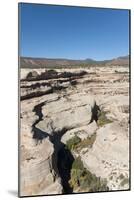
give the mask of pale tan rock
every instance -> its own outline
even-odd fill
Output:
[[[108,185],[110,190],[119,190],[128,189],[129,187],[129,182],[128,182],[124,185],[121,184],[122,181],[129,178],[129,142],[124,130],[120,126],[118,122],[114,122],[106,125],[98,130],[97,132],[96,139],[94,143],[92,148],[88,149],[88,152],[81,156],[83,162],[88,169],[97,176],[99,177],[106,178],[108,181]],[[122,173],[124,177],[121,179],[120,177]]]
[[[86,125],[90,123],[92,118],[92,108],[93,108],[95,104],[95,100],[93,98],[89,93],[86,97],[86,94],[84,99],[82,95],[78,95],[74,96],[76,97],[74,100],[74,97],[70,96],[70,100],[69,101],[64,98],[62,98],[58,101],[49,103],[50,104],[45,105],[42,107],[42,111],[44,118],[45,119],[41,121],[35,126],[46,132],[50,134],[52,134],[53,131],[57,132],[62,130],[63,129],[72,129],[78,127],[80,127]]]
[[[71,131],[67,131],[62,137],[61,140],[65,145],[67,141],[76,135],[83,140],[84,139],[88,138],[86,137],[91,137],[96,131],[98,127],[95,121],[94,121],[88,125],[79,127],[80,128],[76,128],[69,130]]]
[[[61,143],[66,144],[66,141],[76,134],[83,140],[96,132],[96,140],[91,148],[87,147],[83,148],[76,156],[80,155],[86,168],[98,176],[103,178],[107,178],[109,188],[112,190],[128,189],[129,185],[127,181],[129,177],[129,112],[128,108],[129,104],[129,79],[128,75],[129,69],[128,67],[115,66],[111,67],[108,66],[100,67],[95,66],[84,70],[88,72],[85,76],[76,78],[76,85],[72,86],[70,82],[66,79],[60,79],[61,83],[57,83],[57,79],[52,80],[28,81],[21,81],[21,95],[24,96],[30,95],[33,93],[38,94],[34,96],[21,101],[21,108],[20,153],[20,167],[21,177],[20,181],[21,189],[21,195],[55,194],[59,194],[63,193],[63,189],[60,176],[58,174],[56,158],[53,163],[53,153],[61,148]],[[95,103],[103,110],[108,111],[107,115],[113,122],[100,128],[92,118],[92,113]],[[46,133],[47,137],[42,140],[33,139],[33,127],[34,122],[36,128]],[[53,136],[53,134],[60,134],[63,130],[63,135],[60,139],[62,141],[55,141],[55,148],[50,140]],[[35,69],[21,69],[21,79],[25,79],[28,73],[37,70]],[[42,117],[39,121],[39,116],[34,112],[34,107],[42,103],[44,104],[39,111]],[[82,68],[76,69],[58,69],[57,71],[61,73],[66,71],[75,73],[79,72]],[[51,87],[56,86],[56,85],[65,87],[64,89],[51,91]],[[36,73],[40,74],[46,70],[44,69],[38,69]],[[40,87],[30,87],[38,83],[39,83]],[[38,95],[40,92],[44,92],[43,96]],[[117,69],[122,73],[116,73]],[[48,94],[44,94],[49,91],[51,92]]]
[[[36,146],[35,146],[29,150],[24,146],[22,150],[21,151],[21,156],[22,159],[21,164],[21,171],[20,169],[21,175],[21,194],[22,196],[29,195],[33,195],[40,194],[42,191],[42,189],[44,193],[47,193],[47,188],[52,185],[54,186],[55,185],[58,190],[56,191],[57,193],[61,193],[62,189],[61,184],[58,182],[57,182],[53,167],[53,158],[52,156],[54,152],[54,149],[52,143],[47,139],[46,139],[41,142],[41,143]],[[53,190],[52,189],[51,193],[55,192]],[[59,188],[58,186],[59,184]]]

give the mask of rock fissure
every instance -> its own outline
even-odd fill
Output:
[[[51,127],[51,134],[41,130],[42,129],[37,128],[36,126],[39,122],[43,120],[45,121],[45,119],[43,119],[42,107],[45,106],[45,102],[42,102],[34,107],[33,111],[38,117],[38,118],[34,123],[32,127],[33,127],[33,138],[36,139],[38,145],[39,140],[41,143],[43,139],[47,137],[49,137],[49,139],[52,143],[54,147],[54,151],[52,157],[52,163],[51,167],[53,172],[54,178],[55,181],[56,177],[60,177],[61,179],[61,183],[63,187],[63,193],[71,193],[73,192],[73,188],[70,183],[72,166],[75,159],[74,156],[71,151],[67,146],[67,145],[62,142],[61,139],[64,134],[66,134],[67,131],[71,131],[71,127],[70,129],[64,127],[64,128],[59,131],[56,131],[54,127],[53,121],[49,124]],[[98,107],[95,101],[94,106],[91,110],[92,114],[90,121],[86,123],[88,124],[92,123],[95,119],[96,122],[98,119],[98,109],[100,112],[99,105]],[[85,106],[88,104],[84,104],[77,107]]]
[[[38,118],[34,123],[32,127],[33,134],[33,138],[37,141],[37,144],[43,140],[44,138],[49,137],[49,138],[52,143],[54,147],[54,151],[52,156],[52,160],[51,169],[53,171],[54,179],[54,181],[56,177],[60,177],[61,179],[61,183],[63,187],[63,193],[72,193],[72,188],[71,188],[69,183],[72,164],[74,160],[74,158],[70,150],[68,149],[67,149],[65,144],[61,142],[61,138],[68,130],[65,128],[64,127],[61,131],[55,132],[55,131],[51,122],[51,126],[52,132],[51,136],[49,133],[43,131],[36,127],[37,124],[41,121],[43,117],[42,110],[42,106],[44,106],[46,104],[43,102],[34,107],[33,111],[38,117]]]

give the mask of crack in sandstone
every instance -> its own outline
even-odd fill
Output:
[[[72,166],[74,159],[74,157],[71,152],[66,146],[65,144],[61,142],[61,138],[67,131],[71,130],[71,128],[69,129],[63,128],[63,129],[59,131],[55,131],[55,129],[53,125],[53,121],[51,121],[50,126],[51,126],[52,134],[50,134],[36,127],[36,126],[39,122],[43,120],[42,107],[48,102],[41,102],[41,103],[35,106],[34,107],[33,111],[38,117],[38,118],[34,123],[32,126],[33,137],[37,142],[37,146],[39,141],[41,143],[44,138],[49,137],[50,140],[54,146],[54,152],[52,156],[52,167],[54,170],[54,174],[55,178],[53,179],[56,179],[56,177],[60,177],[63,188],[63,193],[71,193],[73,192],[73,188],[71,187],[69,183]],[[96,103],[95,104],[91,111],[92,112],[92,116],[90,121],[88,124],[92,122],[93,122],[93,120],[97,121],[98,120],[97,116],[99,108]],[[84,104],[80,106],[84,106],[88,104]]]
[[[48,134],[48,133],[43,131],[36,127],[37,124],[41,121],[43,117],[42,110],[42,106],[46,105],[45,104],[45,102],[43,102],[35,106],[33,110],[38,117],[38,118],[34,123],[32,126],[33,136],[34,139],[36,139],[38,145],[39,140],[41,143],[43,139],[47,137],[49,137],[50,141],[53,143],[54,147],[54,152],[52,156],[52,167],[54,171],[54,180],[56,177],[60,177],[63,188],[63,193],[72,193],[72,189],[69,184],[68,182],[70,178],[70,172],[74,158],[70,151],[64,147],[66,147],[66,145],[61,142],[61,137],[66,133],[67,129],[65,128],[64,128],[60,131],[56,132],[53,127],[53,125],[51,122],[52,134],[53,135]],[[64,168],[62,166],[63,164],[67,166],[68,167]]]

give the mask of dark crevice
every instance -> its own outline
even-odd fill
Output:
[[[52,83],[50,82],[40,82],[42,83],[38,82],[36,83],[35,83],[28,85],[23,85],[20,87],[26,89],[24,88],[28,89],[36,89],[42,87],[46,87],[44,86],[51,87],[52,85]],[[55,80],[56,85],[57,84],[61,84],[63,83],[70,82],[72,85],[75,84],[73,85],[77,84],[77,80],[76,82],[75,78],[71,77],[72,78],[68,78],[57,80]]]
[[[39,104],[34,107],[33,112],[35,112],[38,117],[38,121],[37,119],[36,122],[32,125],[34,126],[40,121],[42,120],[43,116],[42,112],[42,108],[45,104],[45,102],[43,102]]]
[[[23,100],[25,100],[38,97],[45,95],[46,95],[59,91],[67,88],[68,87],[58,86],[54,86],[52,87],[46,91],[36,91],[26,95],[20,97],[21,102]]]
[[[52,136],[50,136],[50,141],[53,143],[54,147],[54,152],[52,160],[52,166],[54,166],[56,162],[57,170],[57,174],[60,176],[62,185],[63,187],[64,193],[72,193],[73,191],[73,190],[70,186],[69,181],[71,177],[70,173],[71,173],[72,166],[74,159],[74,158],[70,150],[68,149],[67,148],[65,144],[61,142],[61,137],[66,133],[67,129],[65,128],[61,129],[63,130],[57,132],[53,131]]]
[[[44,72],[43,71],[40,75],[36,74],[36,75],[34,74],[33,76],[32,72],[29,72],[26,78],[21,80],[22,81],[33,81],[48,80],[52,79],[67,78],[74,78],[72,77],[78,78],[83,76],[87,74],[87,72],[85,71],[81,71],[76,73],[75,71],[75,73],[71,72],[67,72],[67,71],[61,73],[54,70],[48,70]]]
[[[43,116],[42,112],[42,108],[45,104],[45,102],[43,102],[39,104],[34,107],[33,112],[35,112],[38,117],[38,118],[34,123],[32,126],[33,137],[36,141],[37,143],[35,144],[38,144],[38,142],[42,142],[43,139],[49,136],[49,134],[43,131],[36,127],[36,123],[37,124],[42,120]]]
[[[92,116],[91,121],[92,123],[95,119],[96,123],[98,120],[98,115],[100,111],[100,109],[98,105],[97,105],[95,101],[95,104],[93,108],[92,109]]]
[[[42,107],[43,106],[44,106],[46,102],[42,102],[34,107],[33,111],[38,117],[38,118],[32,126],[33,136],[33,137],[37,142],[42,142],[43,139],[47,137],[49,137],[49,139],[52,143],[54,146],[54,152],[52,156],[52,166],[55,173],[55,179],[57,176],[61,178],[61,183],[63,187],[63,193],[73,193],[73,189],[70,184],[69,181],[71,178],[71,173],[72,165],[75,159],[74,158],[71,152],[64,143],[61,142],[61,137],[69,130],[66,128],[61,129],[63,130],[57,131],[56,131],[54,127],[53,120],[51,124],[50,122],[50,127],[51,133],[46,133],[48,132],[43,131],[36,127],[36,126],[39,122],[43,120]],[[97,123],[98,117],[98,113],[100,110],[99,106],[95,103],[95,104],[92,110],[92,116],[91,123],[94,119]]]
[[[39,83],[39,82],[34,84],[28,85],[22,85],[21,88],[25,88],[34,89],[42,87],[42,86],[45,87],[45,86],[50,87],[51,85],[51,83],[45,83],[47,82]]]
[[[21,101],[26,100],[33,98],[39,97],[45,95],[49,94],[53,92],[53,89],[52,88],[46,91],[39,91],[33,92],[29,94],[22,96],[20,98]]]
[[[35,112],[38,117],[38,119],[36,120],[32,126],[33,138],[34,139],[35,139],[37,143],[35,144],[41,143],[44,138],[49,137],[50,141],[53,143],[54,147],[54,152],[52,156],[52,166],[55,172],[55,176],[59,176],[61,179],[61,183],[63,187],[63,193],[72,193],[73,191],[73,190],[70,186],[69,181],[71,176],[70,176],[73,160],[74,162],[74,158],[70,150],[68,149],[67,148],[65,144],[61,142],[61,137],[65,134],[68,129],[64,128],[63,129],[59,131],[55,131],[53,124],[54,123],[49,124],[51,125],[51,130],[52,130],[51,134],[47,133],[48,132],[43,131],[36,127],[37,124],[43,119],[42,108],[45,104],[45,102],[42,102],[34,107],[33,112]]]
[[[26,79],[22,79],[21,81],[33,81],[46,80],[56,78],[63,78],[60,80],[55,80],[55,84],[54,85],[50,82],[52,81],[45,83],[33,83],[35,84],[21,86],[21,89],[27,89],[27,94],[23,95],[21,95],[20,99],[21,101],[46,95],[63,90],[64,90],[70,86],[74,86],[78,83],[77,82],[75,79],[80,77],[86,74],[86,72],[84,71],[78,73],[64,72],[63,73],[53,72],[55,70],[49,70],[51,71],[44,72],[40,75],[34,76],[33,77],[31,72],[29,76],[28,77],[28,74]],[[47,90],[43,91],[43,88],[42,89],[42,91],[38,91],[39,88],[43,87],[46,87],[44,86],[50,87]],[[71,83],[67,86],[63,86],[60,84],[64,83],[65,82]],[[29,94],[28,92],[29,90]]]
[[[71,173],[72,165],[74,161],[74,158],[71,152],[71,151],[66,148],[66,145],[62,145],[64,146],[59,150],[57,157],[58,157],[58,160],[57,164],[60,176],[62,181],[62,185],[64,190],[64,193],[71,193],[73,192],[73,188],[70,186],[69,181],[71,177]]]

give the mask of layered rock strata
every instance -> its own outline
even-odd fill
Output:
[[[91,145],[82,147],[80,151],[74,151],[70,152],[74,158],[80,156],[85,168],[90,171],[98,177],[107,179],[107,183],[110,190],[123,190],[129,188],[129,73],[128,68],[119,67],[117,71],[117,67],[97,67],[95,68],[85,69],[86,73],[80,72],[84,70],[79,69],[57,70],[55,78],[43,78],[45,77],[40,75],[47,70],[43,69],[34,70],[28,69],[21,69],[20,93],[21,95],[21,108],[20,145],[20,195],[23,196],[50,194],[58,194],[65,193],[66,184],[62,173],[61,166],[59,167],[58,152],[63,148],[63,150],[68,140],[76,135],[82,140],[89,138],[93,135],[96,134],[95,142]],[[106,112],[106,115],[110,122],[100,126],[98,122],[98,112]],[[29,72],[33,78],[29,80],[28,76]],[[65,179],[68,180],[69,176]]]

